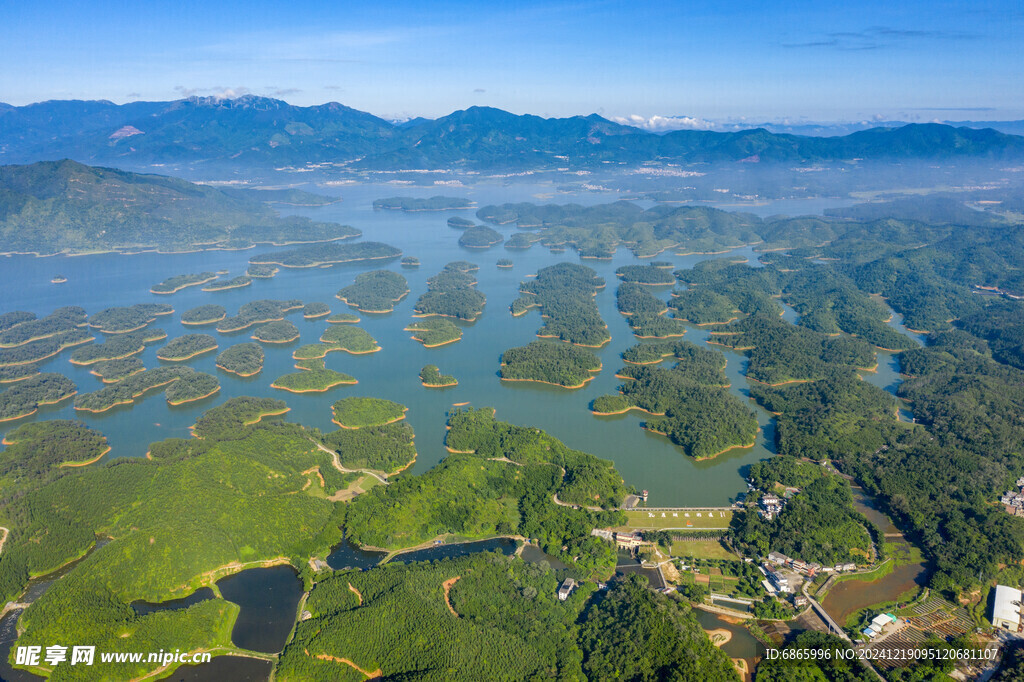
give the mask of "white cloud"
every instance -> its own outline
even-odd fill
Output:
[[[250,88],[241,86],[237,87],[227,87],[219,86],[208,88],[189,88],[182,86],[176,86],[175,89],[182,97],[203,96],[208,96],[217,99],[233,99],[253,93]]]
[[[715,123],[701,118],[685,116],[663,116],[657,115],[646,117],[634,114],[627,117],[612,117],[611,120],[621,124],[635,127],[654,132],[663,132],[675,130],[711,130],[717,127]]]

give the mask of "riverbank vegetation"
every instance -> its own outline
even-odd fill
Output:
[[[487,298],[475,288],[476,278],[472,273],[480,268],[474,264],[459,260],[446,265],[441,272],[427,280],[428,289],[416,302],[414,309],[416,316],[439,316],[450,317],[473,322],[482,312]]]
[[[222,320],[226,317],[226,310],[224,306],[217,304],[207,304],[190,309],[182,314],[181,321],[183,325],[197,326],[216,323]]]
[[[426,365],[420,371],[419,376],[423,385],[427,387],[450,387],[458,384],[457,378],[452,375],[442,374],[436,365]]]
[[[577,264],[561,263],[538,270],[537,277],[520,283],[520,296],[512,302],[512,315],[521,315],[533,307],[540,307],[544,322],[537,336],[555,338],[565,342],[588,347],[600,347],[612,338],[594,300],[597,290],[605,286],[604,280],[591,268]]]
[[[206,334],[187,334],[171,340],[160,349],[157,354],[158,359],[166,361],[180,362],[189,360],[197,356],[216,350],[218,346],[217,340],[213,336]]]
[[[580,388],[593,378],[595,373],[601,369],[601,362],[597,356],[584,348],[542,341],[534,341],[526,346],[507,349],[502,355],[500,373],[502,379],[516,381],[534,381],[556,385],[568,388]]]
[[[376,270],[371,272],[361,273],[356,276],[353,284],[338,291],[336,297],[352,307],[363,312],[383,313],[393,311],[395,304],[402,300],[409,292],[408,281],[400,274],[385,270]]]
[[[335,402],[332,408],[334,423],[346,429],[359,429],[364,427],[379,426],[403,420],[407,409],[404,405],[386,399],[366,397],[349,397]]]
[[[254,376],[262,370],[265,356],[264,351],[258,343],[246,342],[231,346],[220,353],[216,360],[216,366],[224,371],[244,377]]]
[[[455,342],[461,339],[463,334],[462,329],[450,320],[445,318],[429,318],[420,320],[415,320],[406,327],[404,331],[411,331],[413,339],[422,343],[424,347],[431,348],[440,346]]]

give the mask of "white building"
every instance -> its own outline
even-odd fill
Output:
[[[1014,632],[1019,631],[1021,622],[1020,609],[1022,598],[1022,592],[1018,589],[1001,585],[997,585],[995,589],[993,609],[990,619],[994,626]]]

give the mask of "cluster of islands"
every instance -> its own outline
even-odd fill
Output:
[[[235,193],[62,162],[36,168],[32,182],[89,178],[110,192],[76,207],[102,207],[113,192],[129,192],[150,209],[180,200],[197,215],[194,243],[171,240],[171,209],[133,233],[127,217],[107,216],[112,231],[94,243],[62,241],[60,220],[28,242],[34,214],[22,211],[3,225],[16,250],[35,253],[255,248],[244,273],[195,271],[144,284],[143,302],[91,311],[77,306],[0,313],[0,519],[0,587],[21,648],[80,640],[107,652],[176,647],[265,662],[279,680],[446,679],[747,679],[784,680],[945,680],[955,667],[950,659],[897,664],[870,658],[881,646],[994,651],[996,586],[1024,584],[1024,519],[997,501],[1024,472],[1024,354],[1021,347],[1024,243],[1003,217],[969,227],[937,219],[926,197],[817,216],[768,218],[694,205],[476,203],[447,196],[380,198],[375,210],[474,212],[431,216],[455,248],[548,249],[555,255],[533,274],[509,258],[439,261],[418,258],[343,225],[280,217],[251,192]],[[748,490],[721,507],[657,507],[610,462],[461,395],[479,380],[453,359],[491,315],[502,315],[529,335],[488,355],[492,389],[585,397],[585,419],[648,432],[705,468],[755,444],[769,414],[774,455],[745,469]],[[112,457],[103,414],[160,394],[166,403],[196,409],[191,431],[153,442],[135,457]],[[446,402],[443,442],[418,443],[412,426],[417,407],[361,392],[360,372],[393,353],[418,353],[410,389]],[[279,641],[263,647],[245,639],[246,608],[235,601],[228,580],[276,568],[294,588]],[[332,275],[314,300],[257,298],[259,288],[318,273]],[[289,402],[318,400],[326,430],[290,420]],[[118,667],[116,676],[134,679],[176,673],[148,661]],[[245,380],[274,389],[265,397],[219,395],[223,384]],[[866,380],[885,358],[902,377],[891,389]],[[412,338],[383,337],[368,321],[388,319]],[[509,304],[498,303],[483,274],[505,278]],[[417,448],[445,449],[438,464],[419,469]],[[26,598],[35,580],[59,570],[67,574]],[[619,267],[604,263],[622,248],[639,260]],[[60,201],[35,198],[44,214],[60,216]],[[17,665],[35,674],[59,676],[52,664]],[[76,419],[45,419],[63,403]],[[278,376],[267,375],[278,357],[293,366]],[[824,661],[821,651],[853,652],[849,659]],[[765,658],[766,647],[791,652],[789,660]],[[608,345],[614,334],[630,338],[622,353]],[[1024,660],[1012,647],[1005,655],[1006,670]],[[718,254],[677,267],[674,257]],[[595,390],[593,379],[613,373],[616,382]],[[742,246],[759,261],[729,255]],[[91,385],[67,377],[80,367]],[[188,333],[167,334],[176,318]],[[729,646],[749,641],[747,655]]]

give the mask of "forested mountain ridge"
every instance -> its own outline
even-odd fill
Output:
[[[0,160],[15,162],[67,156],[86,162],[123,160],[135,164],[224,160],[251,165],[318,162],[350,162],[358,168],[434,168],[553,167],[603,163],[777,161],[793,162],[861,158],[1021,157],[1024,153],[1024,138],[992,130],[933,124],[910,124],[895,128],[875,128],[837,137],[812,137],[772,133],[762,127],[735,132],[682,130],[660,135],[610,121],[596,114],[559,118],[518,115],[494,108],[474,106],[437,119],[402,126],[334,102],[304,108],[271,98],[248,95],[234,99],[195,97],[169,102],[135,102],[122,105],[99,101],[50,101],[18,107],[0,107]]]
[[[6,252],[69,253],[151,250],[178,251],[200,248],[244,248],[259,243],[316,242],[359,236],[359,231],[339,224],[314,222],[302,217],[281,218],[265,204],[241,194],[165,176],[133,173],[114,169],[88,166],[67,159],[22,165],[0,166],[0,239]]]

